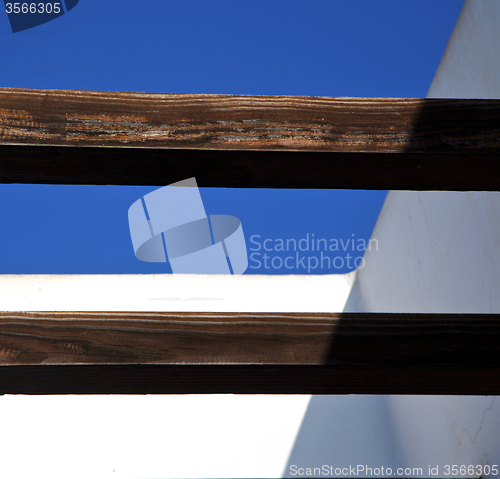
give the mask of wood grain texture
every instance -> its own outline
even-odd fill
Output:
[[[484,378],[498,377],[500,369],[500,315],[345,313],[318,314],[299,313],[130,313],[38,312],[12,313],[2,312],[0,319],[0,378],[11,378],[0,381],[0,392],[12,392],[14,377],[5,371],[21,365],[43,367],[39,372],[78,371],[82,369],[58,369],[51,365],[107,365],[108,369],[97,369],[109,375],[116,365],[162,365],[163,369],[144,369],[176,377],[171,392],[244,392],[293,393],[318,391],[400,393],[432,390],[437,394],[452,391],[457,394],[500,393],[500,382]],[[146,384],[140,383],[135,392],[165,392],[166,388],[153,382],[149,391]],[[97,385],[88,379],[87,393],[106,390],[106,384]],[[400,379],[409,373],[417,375],[419,382],[410,386]],[[329,378],[351,378],[339,384],[328,384]],[[250,380],[232,375],[237,370],[239,375],[248,370]],[[444,380],[442,385],[436,385],[435,373]],[[383,377],[383,387],[375,383]],[[84,386],[73,384],[75,391]],[[258,371],[268,372],[260,378]],[[319,382],[314,386],[315,376]]]
[[[438,366],[448,365],[477,366],[500,365],[500,315],[415,314],[375,313],[252,313],[92,312],[0,312],[0,364],[142,363],[195,364],[339,364]]]
[[[500,100],[404,99],[371,99],[308,97],[264,97],[209,95],[192,95],[0,89],[0,182],[8,183],[116,184],[160,186],[195,176],[200,186],[223,187],[394,189],[436,190],[498,190],[500,174]]]
[[[76,146],[126,146],[174,148],[289,150],[353,152],[449,151],[479,150],[497,153],[500,149],[500,100],[416,99],[390,99],[260,96],[160,94],[50,90],[0,89],[0,141],[4,144],[38,144]]]

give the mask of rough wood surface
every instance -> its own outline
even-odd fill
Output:
[[[346,313],[332,314],[251,313],[166,313],[2,312],[0,320],[0,393],[54,394],[59,393],[277,393],[340,394],[350,393],[407,394],[500,394],[500,315]]]
[[[478,150],[496,152],[500,150],[500,100],[397,99],[208,95],[157,94],[51,90],[0,89],[0,141],[4,144],[33,144],[91,146],[123,146],[219,149],[265,149],[353,152],[448,151]]]
[[[201,186],[235,187],[483,190],[498,190],[500,174],[500,100],[408,99],[379,99],[152,94],[135,93],[0,89],[0,183],[127,184],[161,186],[195,175]]]
[[[249,364],[405,366],[438,366],[483,367],[500,366],[500,315],[415,314],[379,313],[205,313],[139,312],[135,313],[71,312],[1,312],[0,317],[0,364],[20,365],[29,364],[130,363],[197,364]]]

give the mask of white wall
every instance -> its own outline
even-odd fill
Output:
[[[144,311],[277,312],[342,312],[349,294],[355,277],[355,272],[342,275],[177,275],[167,274],[130,275],[0,275],[1,306],[3,311]]]
[[[418,312],[500,312],[500,195],[496,193],[408,192],[390,191],[371,237],[378,240],[378,251],[372,250],[365,253],[366,267],[358,272],[345,311]],[[312,398],[288,465],[355,464],[391,467],[422,467],[429,478],[426,467],[439,465],[439,477],[445,477],[444,465],[500,465],[500,401],[496,397],[404,396],[387,396],[347,398],[329,396]],[[500,98],[500,0],[467,0],[430,89],[428,97],[473,98]]]
[[[366,264],[364,269],[358,271],[354,286],[346,306],[346,310],[358,311],[405,312],[481,313],[500,312],[500,253],[500,194],[495,192],[442,192],[390,191],[378,219],[372,237],[378,239],[378,250],[367,251],[365,255]]]
[[[500,30],[499,26],[500,12],[500,2],[496,0],[466,0],[458,21],[428,93],[429,98],[500,98]]]
[[[438,467],[438,477],[446,477],[445,465],[473,465],[498,464],[499,406],[497,398],[490,397],[426,396],[313,396],[310,402],[285,472],[285,477],[297,477],[292,466],[306,468],[321,467],[325,465],[344,468],[362,466],[374,468],[391,468],[394,476],[398,474],[398,468],[412,470],[400,477],[432,477],[429,473],[429,466]],[[357,477],[370,477],[365,470]],[[420,473],[413,468],[422,468]],[[376,477],[376,471],[371,476]]]
[[[0,396],[0,477],[8,479],[46,478],[75,479],[238,477],[279,477],[292,447],[309,399],[305,396],[186,395],[182,396]]]

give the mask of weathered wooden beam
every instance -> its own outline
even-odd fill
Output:
[[[0,316],[0,386],[0,393],[29,391],[30,382],[11,373],[17,371],[30,377],[39,369],[40,378],[31,386],[36,390],[91,393],[131,392],[142,393],[168,392],[339,393],[371,393],[500,394],[500,315],[348,313],[130,313],[36,312],[14,313],[2,312]],[[116,372],[121,374],[127,370],[131,375],[126,385],[122,379],[108,380]],[[117,365],[140,365],[140,368],[121,368]],[[94,379],[90,370],[100,372]],[[90,365],[87,371],[78,365]],[[144,377],[150,377],[151,382],[144,382]],[[79,374],[84,378],[78,385]]]
[[[478,151],[494,153],[500,151],[500,100],[408,99],[390,99],[207,95],[191,95],[8,89],[0,89],[0,105],[2,117],[1,140],[3,144],[38,144],[68,146],[134,146],[144,148],[189,148],[227,150],[294,150],[340,152],[449,152]]]
[[[0,364],[141,363],[195,364],[288,364],[399,365],[428,366],[458,365],[466,367],[500,365],[500,314],[446,314],[350,313],[227,313],[161,312],[0,312],[0,335],[3,353],[0,359]]]
[[[314,188],[499,190],[500,164],[500,100],[402,99],[377,99],[154,94],[134,93],[0,89],[0,183],[34,183],[163,185],[196,175],[200,186],[286,188]]]

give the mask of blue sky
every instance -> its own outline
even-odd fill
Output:
[[[192,93],[376,97],[425,97],[464,0],[396,0],[244,1],[81,0],[73,10],[51,22],[13,35],[5,12],[0,12],[0,87]],[[43,273],[146,273],[170,271],[168,265],[142,263],[134,257],[128,230],[127,209],[137,198],[154,189],[149,187],[0,185],[0,198],[4,206],[0,212],[3,234],[0,238],[0,274]],[[310,237],[343,240],[369,238],[387,193],[378,191],[250,190],[205,188],[200,184],[203,201],[208,214],[231,214],[241,219],[248,247],[257,248],[249,239],[299,239]],[[254,268],[258,263],[251,261],[247,274],[276,274],[307,273],[301,266],[294,269]],[[310,273],[343,273],[353,268],[316,269]]]

